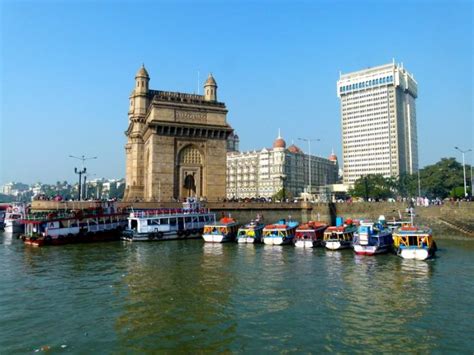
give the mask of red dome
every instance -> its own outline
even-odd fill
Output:
[[[289,152],[294,153],[300,153],[302,152],[300,148],[293,144],[288,148],[288,150]]]
[[[273,144],[273,148],[286,148],[286,143],[284,139],[280,137],[276,139]]]
[[[331,161],[337,161],[337,157],[333,152],[329,157],[328,159]]]

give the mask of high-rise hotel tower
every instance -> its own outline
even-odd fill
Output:
[[[343,156],[343,179],[345,184],[352,185],[360,177],[369,174],[381,174],[386,177],[399,175],[403,173],[415,173],[418,168],[418,154],[415,98],[417,98],[417,84],[412,75],[405,70],[402,65],[393,63],[341,75],[337,83],[337,94],[341,101]]]

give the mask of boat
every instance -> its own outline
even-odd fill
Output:
[[[253,220],[238,229],[237,238],[237,243],[259,243],[263,242],[263,230],[265,226],[258,217],[256,220]]]
[[[296,235],[294,241],[296,247],[304,247],[308,248],[317,247],[323,246],[323,242],[324,232],[328,225],[324,223],[320,222],[308,221],[310,222],[300,225],[296,230]]]
[[[207,208],[202,208],[196,198],[187,198],[181,208],[168,208],[131,211],[128,217],[128,225],[126,229],[122,234],[122,240],[129,241],[152,241],[199,238],[202,234],[205,225],[211,223],[215,222],[215,213],[211,213]]]
[[[121,231],[126,228],[128,212],[115,207],[115,204],[107,203],[101,203],[94,207],[78,210],[43,212],[39,212],[26,215],[22,221],[25,226],[25,233],[20,236],[26,245],[41,247],[47,245],[60,245],[76,243],[98,242],[103,241],[119,240]]]
[[[5,232],[10,233],[21,233],[25,230],[22,221],[26,214],[26,208],[25,204],[21,203],[15,203],[7,208],[4,219],[4,228]]]
[[[351,247],[354,234],[357,230],[357,225],[353,223],[352,219],[347,219],[344,224],[336,226],[331,226],[326,229],[324,233],[324,241],[326,249],[334,250],[345,249]]]
[[[428,227],[412,225],[407,224],[397,229],[393,234],[393,240],[397,255],[405,259],[425,260],[434,257],[437,247],[432,235],[432,230]]]
[[[299,224],[297,221],[295,221],[282,219],[275,223],[274,224],[266,225],[263,230],[263,238],[264,244],[271,245],[280,245],[291,244],[295,236],[296,230]]]
[[[353,248],[355,253],[361,255],[372,255],[386,253],[392,250],[393,246],[392,232],[390,228],[386,225],[384,216],[380,216],[377,222],[366,220],[361,221],[357,233],[354,234],[353,243]]]
[[[223,217],[217,222],[210,224],[206,224],[204,228],[203,234],[203,238],[205,242],[221,243],[233,241],[235,240],[239,228],[239,224],[231,217]]]
[[[0,205],[0,230],[3,230],[4,228],[4,221],[6,213],[7,210],[9,206],[7,205]]]

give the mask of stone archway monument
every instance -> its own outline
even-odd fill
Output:
[[[226,121],[227,110],[225,104],[217,101],[217,84],[210,74],[204,85],[204,95],[200,95],[166,91],[150,90],[148,73],[143,66],[137,73],[135,79],[135,86],[130,97],[129,124],[126,134],[127,138],[126,151],[126,189],[124,198],[129,201],[141,200],[146,201],[167,201],[193,196],[206,198],[211,201],[226,198],[226,140],[233,130]]]
[[[198,148],[194,145],[187,145],[178,153],[177,166],[177,174],[180,182],[178,186],[178,195],[180,199],[191,197],[202,196],[202,176],[203,162],[202,155]]]

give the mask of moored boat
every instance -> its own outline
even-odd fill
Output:
[[[38,246],[51,245],[59,245],[75,243],[80,243],[119,240],[121,231],[126,227],[126,218],[128,213],[124,211],[116,209],[114,205],[106,204],[91,208],[62,212],[35,213],[27,215],[23,220],[25,227],[25,233],[20,237],[26,245]]]
[[[353,248],[355,253],[361,255],[372,255],[386,253],[392,250],[393,245],[392,232],[384,223],[385,219],[380,217],[378,222],[366,221],[362,221],[358,229],[357,233],[354,234],[353,243]]]
[[[4,219],[4,228],[5,232],[10,233],[20,233],[24,231],[24,225],[22,221],[26,214],[26,208],[25,204],[19,203],[15,203],[7,208]]]
[[[270,245],[283,245],[292,243],[296,233],[296,229],[299,224],[297,221],[286,221],[284,219],[277,221],[277,223],[265,226],[263,232],[263,240],[265,244]]]
[[[324,246],[323,245],[324,230],[328,227],[326,223],[310,221],[301,225],[296,229],[296,233],[294,241],[296,247],[304,247],[308,248]]]
[[[335,226],[331,226],[326,229],[324,233],[324,241],[326,249],[334,250],[345,249],[351,247],[354,234],[357,230],[357,225],[353,224],[353,220],[347,219],[343,225]]]
[[[397,229],[393,234],[393,240],[397,255],[405,259],[425,260],[434,256],[437,248],[432,235],[432,230],[427,227],[411,225],[406,225]]]
[[[7,210],[9,206],[5,205],[0,205],[0,230],[3,230],[4,228],[4,221],[6,213]]]
[[[203,238],[206,242],[221,243],[233,241],[235,240],[239,226],[239,225],[233,218],[229,217],[223,217],[217,222],[210,224],[206,224],[204,227]]]
[[[151,241],[196,238],[201,237],[205,225],[211,223],[215,223],[215,213],[211,213],[208,209],[201,207],[198,201],[194,198],[188,198],[183,204],[183,208],[169,208],[146,210],[132,211],[128,217],[128,226],[122,234],[122,239],[128,241]]]
[[[258,218],[242,226],[238,229],[237,238],[237,243],[261,243],[263,236],[263,230],[265,226]]]

